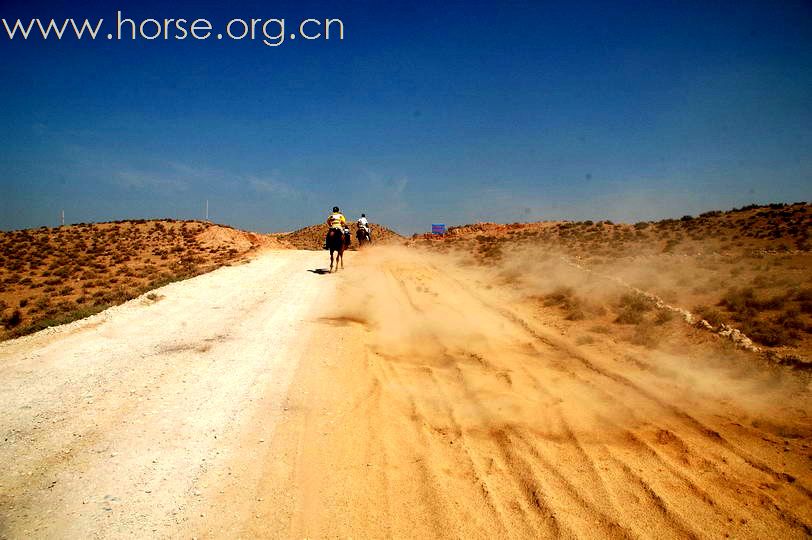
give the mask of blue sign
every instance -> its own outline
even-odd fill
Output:
[[[442,235],[446,233],[446,228],[445,224],[432,224],[432,234],[435,234]]]

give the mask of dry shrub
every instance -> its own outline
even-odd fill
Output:
[[[622,294],[618,303],[620,310],[615,322],[621,324],[639,324],[644,320],[646,312],[653,309],[652,303],[647,299],[641,295],[634,293]]]
[[[659,341],[659,336],[654,325],[651,323],[645,322],[647,323],[637,324],[629,340],[632,344],[640,345],[652,349],[656,347]]]
[[[20,325],[22,321],[22,314],[19,309],[15,309],[8,317],[4,317],[2,321],[3,326],[7,329],[12,329]]]
[[[561,286],[545,296],[543,302],[545,306],[561,306],[566,308],[571,306],[575,301],[574,291],[572,287]]]
[[[615,322],[619,324],[627,324],[636,325],[642,323],[644,319],[644,312],[635,311],[627,309],[623,309],[616,318]]]
[[[774,347],[785,345],[789,345],[795,342],[798,337],[797,331],[786,328],[777,322],[768,320],[762,321],[747,320],[741,323],[741,330],[754,341],[759,344]]]
[[[794,299],[799,302],[812,302],[812,288],[802,288],[795,293]]]
[[[577,295],[572,287],[566,286],[561,286],[543,297],[543,305],[548,306],[557,306],[566,312],[565,319],[573,321],[583,320],[587,318],[591,315],[603,315],[605,312],[605,308],[599,304],[588,300],[581,296]]]
[[[693,312],[701,319],[703,319],[713,326],[716,327],[720,326],[724,321],[724,316],[721,311],[709,306],[700,305],[694,307]]]
[[[776,318],[775,322],[784,328],[790,330],[806,330],[807,326],[800,317],[800,310],[793,308],[789,308]]]
[[[673,320],[675,316],[672,311],[663,309],[664,310],[659,310],[655,318],[654,323],[658,325],[662,325],[667,323]]]

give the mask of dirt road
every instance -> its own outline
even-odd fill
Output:
[[[158,300],[139,299],[90,319],[0,346],[0,463],[0,534],[9,537],[591,537],[806,537],[812,534],[812,487],[808,382],[789,375],[708,368],[681,358],[634,356],[613,340],[581,348],[560,335],[552,322],[511,302],[509,293],[479,281],[475,271],[419,254],[383,249],[348,256],[346,272],[328,276],[307,271],[324,265],[323,252],[266,252],[250,262],[161,288]]]

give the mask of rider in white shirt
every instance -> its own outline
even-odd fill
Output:
[[[359,227],[365,229],[367,233],[369,239],[371,242],[371,232],[370,228],[369,223],[364,213],[363,212],[357,222],[358,226]]]

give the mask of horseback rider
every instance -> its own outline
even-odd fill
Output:
[[[336,229],[340,230],[344,235],[349,234],[346,226],[346,219],[344,215],[340,212],[339,207],[335,206],[334,205],[332,213],[327,219],[326,222],[330,229]],[[327,237],[325,237],[324,249],[327,249]],[[328,233],[329,236],[329,230]]]
[[[357,221],[358,227],[364,230],[366,233],[368,241],[371,242],[371,230],[367,219],[365,213],[362,213],[360,218]]]

